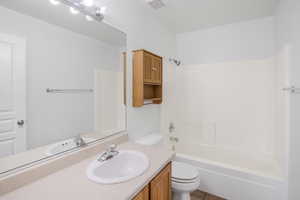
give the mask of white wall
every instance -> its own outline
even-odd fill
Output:
[[[289,67],[290,73],[290,85],[293,85],[297,87],[300,87],[300,30],[299,22],[300,16],[300,2],[297,0],[281,0],[278,7],[276,15],[277,33],[277,42],[278,40],[277,49],[279,52],[286,48],[290,48],[290,63]],[[289,152],[289,186],[288,190],[289,200],[296,200],[300,199],[299,183],[300,177],[300,144],[299,146],[300,136],[299,132],[300,130],[300,96],[296,94],[290,96],[290,129]]]
[[[166,29],[155,16],[155,10],[151,9],[144,1],[138,0],[115,0],[111,2],[110,8],[111,12],[110,15],[106,17],[106,22],[110,23],[124,31],[127,35],[128,61],[128,71],[127,75],[128,79],[127,86],[128,105],[127,114],[128,120],[127,118],[128,131],[130,138],[135,138],[140,137],[152,131],[159,131],[161,122],[161,105],[150,105],[139,108],[132,108],[132,50],[141,49],[146,49],[166,58],[176,56],[176,44],[175,35]],[[169,67],[165,61],[164,68],[164,75],[166,75]]]
[[[219,26],[213,28],[187,33],[177,34],[178,55],[185,65],[193,64],[210,63],[229,61],[260,59],[274,56],[275,48],[274,17],[268,17],[266,18]]]
[[[120,70],[120,52],[119,47],[115,47],[96,40],[47,23],[28,16],[22,15],[2,7],[0,7],[1,16],[0,21],[1,32],[18,36],[26,39],[27,45],[27,111],[28,128],[27,126],[28,147],[33,148],[72,137],[82,133],[89,132],[94,130],[94,97],[92,93],[88,94],[46,94],[46,88],[76,88],[89,89],[94,87],[94,68],[102,68]]]

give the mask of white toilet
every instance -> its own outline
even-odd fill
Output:
[[[199,172],[194,166],[186,164],[181,162],[173,161],[172,164],[172,186],[173,200],[190,200],[190,193],[194,191],[199,188],[200,183],[200,179]]]
[[[190,193],[194,191],[198,188],[200,184],[200,180],[199,171],[194,166],[181,162],[173,161],[172,164],[172,188],[173,200],[190,200]],[[157,145],[162,144],[163,137],[159,134],[151,134],[149,135],[144,137],[138,140],[136,140],[136,143],[146,145]]]

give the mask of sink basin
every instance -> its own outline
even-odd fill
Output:
[[[88,167],[86,172],[89,179],[95,182],[105,184],[112,184],[124,182],[134,178],[143,174],[148,168],[150,163],[148,157],[144,154],[140,152],[127,150],[119,151],[119,154],[112,158],[108,160],[103,162],[96,160],[91,163]]]

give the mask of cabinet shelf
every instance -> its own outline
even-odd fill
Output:
[[[146,98],[143,100],[148,100],[157,101],[162,99],[160,98],[152,98],[146,99]]]
[[[161,85],[161,83],[150,83],[144,82],[144,85]]]
[[[162,77],[163,67],[162,63],[163,63],[162,57],[156,55],[148,51],[144,50],[137,50],[133,52],[133,107],[140,107],[149,104],[162,104],[162,83],[163,85]],[[143,101],[148,100],[146,104]],[[148,102],[151,101],[151,103]]]

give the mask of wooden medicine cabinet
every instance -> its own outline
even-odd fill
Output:
[[[133,51],[133,107],[140,107],[147,104],[162,104],[162,87],[163,79],[162,81],[163,65],[163,58],[150,52],[142,49],[143,50],[137,50]]]

